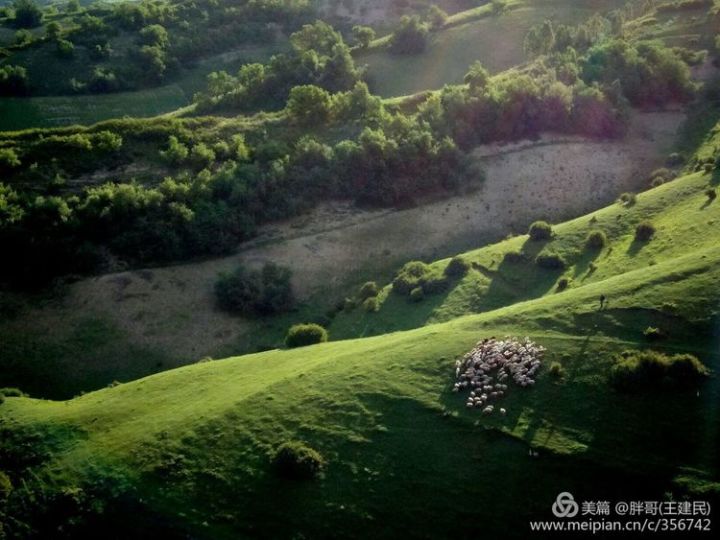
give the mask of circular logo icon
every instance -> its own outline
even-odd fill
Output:
[[[559,518],[571,518],[577,515],[579,508],[571,493],[567,492],[562,492],[557,497],[552,506],[552,511],[555,516]]]

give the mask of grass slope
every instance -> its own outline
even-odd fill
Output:
[[[133,523],[180,522],[194,537],[227,538],[242,536],[269,538],[313,537],[467,537],[479,529],[489,536],[526,537],[526,519],[549,519],[549,507],[558,492],[568,490],[583,500],[651,500],[696,490],[706,497],[719,490],[720,471],[716,458],[720,436],[716,406],[720,391],[715,375],[697,392],[618,394],[609,387],[607,377],[615,352],[640,345],[642,328],[652,322],[670,330],[669,340],[657,345],[670,351],[695,351],[715,373],[720,365],[718,324],[720,249],[713,239],[717,224],[717,203],[704,204],[702,191],[710,178],[694,173],[642,195],[634,208],[611,207],[593,214],[610,238],[612,247],[596,257],[598,269],[589,276],[582,256],[573,264],[574,286],[559,294],[550,293],[558,275],[543,278],[524,268],[526,290],[516,284],[492,295],[480,286],[478,300],[488,311],[410,330],[286,351],[280,350],[193,365],[61,402],[8,397],[2,407],[1,427],[17,434],[37,433],[55,446],[43,462],[33,467],[33,483],[49,491],[67,486],[89,487],[103,478],[131,487],[133,499],[145,502]],[[514,389],[503,402],[508,415],[486,417],[464,407],[464,398],[450,392],[455,358],[484,336],[529,335],[548,348],[547,362],[561,362],[566,374],[558,380],[543,370],[533,390]],[[329,460],[323,477],[310,483],[292,483],[276,477],[267,458],[273,448],[289,439],[305,440]],[[435,306],[437,320],[467,313],[465,289],[483,281],[473,273]],[[556,227],[556,248],[571,254],[587,233],[589,216]],[[632,226],[643,215],[658,226],[657,237],[639,250],[629,237]],[[484,265],[508,249],[520,249],[527,240],[521,237],[467,255]],[[426,307],[397,303],[387,320],[411,319]],[[612,300],[609,308],[598,312],[597,299],[602,292]],[[539,458],[528,457],[528,446],[540,451]],[[122,517],[123,505],[113,507]]]
[[[624,280],[636,273],[641,280],[649,280],[667,264],[674,265],[679,258],[695,256],[716,245],[714,231],[720,230],[720,205],[708,200],[705,190],[716,183],[709,174],[699,172],[685,176],[639,195],[635,205],[628,207],[618,203],[577,219],[554,226],[554,239],[547,242],[531,242],[526,234],[467,253],[462,256],[475,267],[446,293],[427,297],[422,304],[414,304],[391,292],[391,286],[385,286],[380,297],[380,311],[367,313],[360,308],[340,314],[333,322],[331,333],[335,338],[370,335],[444,321],[470,313],[485,312],[526,300],[546,296],[561,296],[569,292],[557,292],[557,284],[563,278],[568,280],[570,289],[594,290],[598,298],[604,292],[612,307],[632,304],[633,299],[627,299],[613,290],[612,279]],[[693,319],[698,299],[670,293],[665,310],[675,315]],[[569,263],[565,270],[548,270],[539,268],[533,260],[540,253],[558,253]],[[634,239],[635,226],[642,221],[651,221],[658,231],[650,242],[639,242]],[[604,231],[608,238],[608,245],[599,251],[585,248],[586,235],[595,230]],[[503,260],[507,252],[521,252],[527,257],[525,262],[513,264]],[[448,259],[433,263],[434,270],[439,274],[448,263]]]

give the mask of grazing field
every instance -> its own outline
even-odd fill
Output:
[[[523,40],[529,28],[548,19],[564,23],[580,23],[598,10],[593,2],[574,2],[571,7],[565,2],[541,2],[517,7],[500,16],[491,16],[442,30],[434,34],[428,50],[419,55],[395,55],[383,50],[377,50],[358,56],[357,62],[368,64],[368,76],[372,90],[381,96],[390,97],[411,94],[424,90],[440,88],[444,85],[462,82],[463,77],[472,63],[478,60],[494,74],[524,62],[526,58],[523,48]],[[603,1],[603,9],[611,9],[613,5]]]
[[[719,369],[717,316],[720,249],[707,239],[705,223],[718,227],[717,208],[703,201],[709,176],[695,173],[640,196],[636,208],[608,208],[593,214],[609,234],[612,256],[600,254],[598,277],[557,293],[406,332],[201,363],[60,402],[6,397],[1,425],[18,446],[31,434],[39,451],[51,444],[55,452],[34,468],[37,488],[49,491],[71,485],[96,494],[118,501],[108,513],[122,515],[129,500],[142,500],[131,523],[121,521],[122,530],[154,526],[203,538],[325,536],[348,530],[343,536],[465,537],[478,528],[472,519],[459,519],[468,500],[491,516],[482,521],[483,534],[526,539],[529,519],[551,519],[550,506],[559,491],[570,491],[578,498],[608,500],[701,499],[715,501],[720,490],[717,456],[719,427],[715,403],[720,397],[718,377],[711,377],[695,389],[661,389],[622,393],[608,384],[615,354],[642,343],[641,324],[652,319],[673,322],[670,339],[655,346],[668,351],[696,352],[710,369]],[[545,362],[560,365],[554,372],[543,367],[533,388],[514,388],[501,402],[508,414],[482,415],[478,409],[466,409],[463,396],[451,392],[455,360],[483,337],[526,334],[548,349]],[[289,440],[301,440],[320,452],[326,462],[323,474],[312,482],[292,482],[279,477],[270,462],[274,449]],[[646,212],[659,229],[650,246],[654,265],[631,240],[631,223]],[[586,233],[591,215],[557,227],[555,241],[570,249]],[[516,247],[524,238],[468,255],[479,260]],[[283,520],[265,502],[270,498],[283,508]],[[612,300],[604,310],[597,307],[600,293]],[[676,305],[669,307],[666,296],[671,289]],[[51,470],[54,484],[43,483]],[[614,216],[624,214],[621,227]]]
[[[316,319],[347,294],[348,287],[369,279],[385,279],[401,264],[411,258],[440,259],[503,237],[511,230],[521,234],[534,219],[565,220],[612,202],[621,192],[642,190],[648,186],[647,174],[664,163],[683,117],[682,113],[636,114],[629,137],[619,142],[590,142],[580,138],[546,137],[540,141],[482,147],[475,151],[476,158],[486,171],[486,181],[471,193],[400,211],[362,211],[343,205],[332,205],[294,221],[267,227],[257,240],[242,248],[236,256],[202,262],[96,277],[73,284],[63,301],[29,311],[0,327],[8,344],[1,353],[6,363],[19,356],[29,359],[19,371],[33,390],[67,397],[82,388],[97,388],[115,379],[128,380],[126,373],[150,373],[194,361],[206,355],[217,357],[279,345],[290,323]],[[240,261],[255,266],[270,261],[292,268],[294,287],[303,304],[298,311],[265,322],[239,319],[217,310],[212,288],[218,273],[232,270]],[[92,320],[101,321],[106,333],[78,350],[72,339]],[[29,353],[13,336],[33,334],[36,347]],[[56,376],[77,363],[78,356],[86,360],[65,380]],[[40,384],[35,366],[47,366]],[[47,385],[52,374],[58,392]],[[370,330],[353,328],[359,336]],[[126,348],[136,352],[123,355]]]
[[[172,112],[191,103],[193,95],[205,87],[207,75],[212,71],[223,70],[234,72],[244,63],[258,61],[265,61],[273,54],[281,50],[285,46],[279,43],[271,46],[246,47],[201,61],[194,68],[190,69],[176,82],[163,86],[131,92],[86,95],[0,98],[0,131],[11,131],[39,127],[56,127],[77,124],[87,125],[114,118],[131,117],[150,117]]]

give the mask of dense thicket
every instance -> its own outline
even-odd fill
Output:
[[[253,235],[258,225],[298,214],[327,199],[348,199],[365,206],[408,205],[428,194],[447,191],[481,178],[464,151],[479,143],[533,137],[545,130],[610,138],[625,132],[628,103],[646,104],[648,100],[637,88],[654,88],[653,105],[689,97],[692,91],[683,59],[672,50],[653,44],[632,44],[613,38],[592,46],[582,56],[571,48],[542,57],[521,71],[511,71],[492,78],[481,65],[472,65],[463,84],[431,94],[414,113],[386,109],[361,81],[340,35],[322,22],[306,26],[292,36],[293,51],[274,58],[268,66],[250,64],[236,77],[216,73],[200,103],[207,107],[246,107],[257,93],[255,105],[284,103],[285,110],[270,133],[262,122],[240,134],[237,129],[205,130],[211,119],[113,121],[87,130],[28,131],[0,141],[0,241],[13,256],[0,270],[2,276],[37,281],[48,268],[60,273],[87,272],[227,253],[240,241]],[[127,183],[106,182],[83,189],[70,189],[66,179],[105,168],[137,162],[137,155],[170,169],[167,178]],[[149,42],[162,42],[165,34],[157,28],[143,32]],[[307,64],[318,69],[294,71]]]
[[[289,33],[315,18],[315,9],[311,3],[300,1],[256,0],[142,0],[101,4],[97,3],[87,7],[71,6],[59,14],[55,9],[44,33],[30,33],[9,52],[12,64],[17,51],[18,64],[29,71],[32,92],[46,94],[61,94],[73,92],[108,92],[157,85],[176,75],[182,66],[190,66],[194,61],[247,43],[255,45],[270,43],[285,32]],[[14,18],[5,23],[22,29],[41,25],[44,12],[31,0],[15,0]],[[47,70],[47,61],[53,58],[64,68]],[[29,57],[20,53],[28,47],[37,51]],[[26,58],[32,58],[35,63],[24,65]],[[112,82],[97,82],[98,77]]]
[[[339,33],[326,23],[319,21],[306,25],[291,36],[292,51],[273,56],[267,65],[256,63],[244,65],[234,77],[224,71],[210,73],[206,90],[197,94],[195,100],[199,109],[204,112],[227,108],[243,111],[262,109],[269,110],[280,109],[285,105],[292,88],[304,85],[319,87],[329,92],[348,91],[361,79],[361,72],[356,68],[348,47]]]

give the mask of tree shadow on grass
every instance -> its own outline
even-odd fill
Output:
[[[634,238],[627,251],[628,256],[633,257],[639,254],[639,252],[653,239],[645,240],[639,240],[636,238]]]
[[[576,259],[574,267],[574,279],[579,279],[582,275],[582,280],[584,280],[591,276],[595,269],[594,263],[599,257],[603,251],[601,248],[594,249],[590,248],[587,248],[582,251],[577,259]]]

